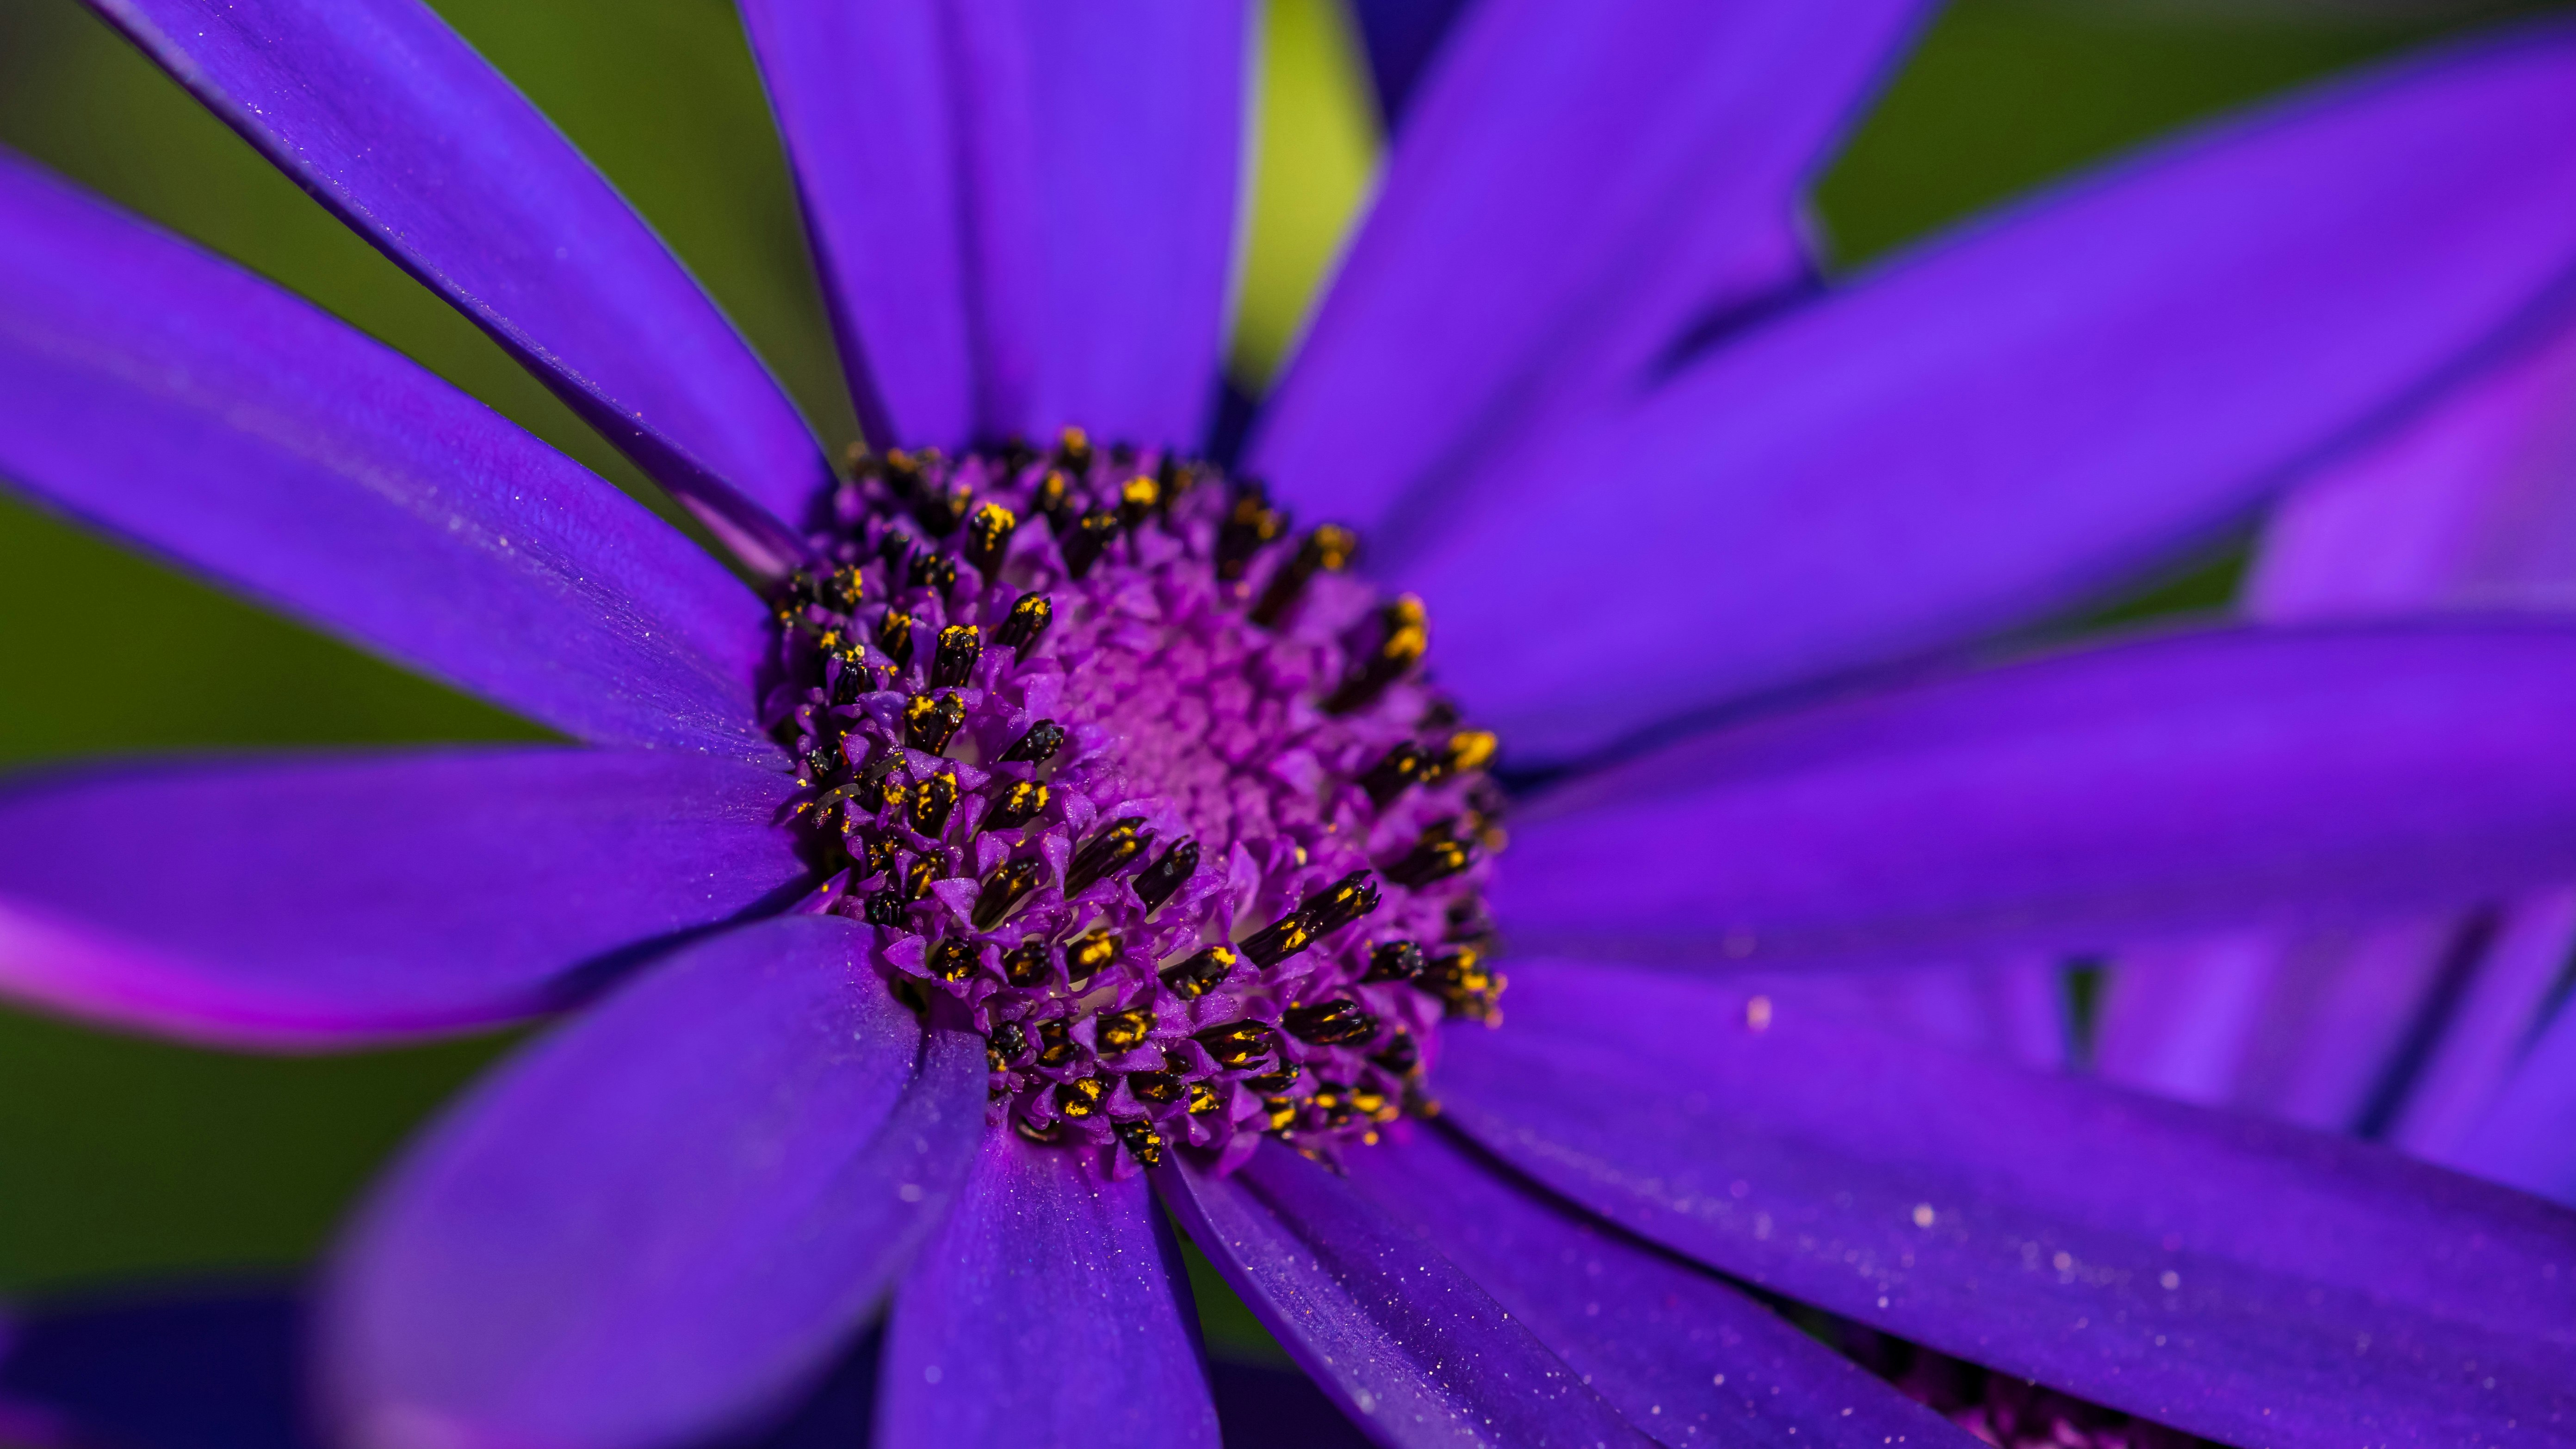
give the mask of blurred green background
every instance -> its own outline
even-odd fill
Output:
[[[271,1269],[309,1259],[375,1166],[425,1114],[508,1043],[486,1039],[362,1057],[260,1060],[179,1049],[0,1011],[0,1295],[104,1285],[173,1270]],[[2467,22],[2471,16],[2309,0],[2267,7],[2132,0],[1958,0],[1929,33],[1819,188],[1818,211],[1839,263],[1850,264],[2170,127]],[[107,752],[527,736],[525,725],[105,547],[0,493],[0,768]],[[439,8],[549,113],[651,219],[764,352],[834,447],[854,435],[752,64],[725,0],[439,0]],[[71,0],[0,0],[0,141],[291,287],[428,365],[626,488],[644,491],[637,475],[479,333],[350,236]],[[1334,0],[1274,0],[1270,10],[1254,234],[1235,367],[1252,380],[1275,364],[1365,187],[1380,140],[1371,96]],[[185,859],[137,850],[135,890]],[[2223,569],[2164,601],[2212,603]],[[1258,1346],[1218,1322],[1220,1341]]]

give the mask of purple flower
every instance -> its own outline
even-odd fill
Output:
[[[582,1009],[461,1105],[388,1180],[345,1244],[322,1317],[332,1424],[368,1446],[659,1446],[744,1420],[812,1378],[890,1296],[876,1427],[888,1443],[1210,1443],[1217,1429],[1162,1202],[1333,1399],[1385,1443],[1959,1442],[1951,1426],[1803,1335],[1742,1285],[2171,1426],[2248,1444],[2563,1442],[2576,1424],[2576,1220],[2550,1205],[2365,1146],[1924,1046],[1767,986],[1823,965],[1945,969],[2257,923],[2286,930],[2455,908],[2576,879],[2576,631],[2472,619],[2179,632],[1996,663],[1972,652],[2203,540],[2552,322],[2576,273],[2576,31],[2528,28],[2261,112],[1828,287],[1796,221],[1800,186],[1914,17],[1905,0],[1474,6],[1419,72],[1375,208],[1234,465],[1206,458],[1241,152],[1243,13],[1234,6],[746,3],[874,451],[838,477],[757,360],[608,186],[452,33],[405,0],[99,0],[99,8],[319,198],[492,333],[717,531],[762,590],[508,424],[302,304],[13,163],[0,170],[0,468],[39,498],[561,731],[578,745],[109,767],[22,781],[0,803],[0,985],[102,1021],[253,1048],[340,1048]]]

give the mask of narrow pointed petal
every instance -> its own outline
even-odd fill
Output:
[[[2459,1166],[2452,1150],[2512,1080],[2515,1064],[2549,1018],[2576,933],[2576,890],[2562,888],[2528,895],[2472,924],[2482,949],[2471,973],[2443,1014],[2388,1128],[2388,1141],[2433,1160]]]
[[[2576,28],[2545,25],[2401,66],[2206,133],[1925,248],[1703,356],[1646,397],[1483,481],[1398,575],[1444,620],[1443,676],[1528,759],[1562,758],[1716,703],[1945,648],[2079,604],[2212,535],[2259,504],[2297,469],[2402,411],[2565,297],[2576,274]]]
[[[1626,1417],[1664,1443],[1974,1446],[1976,1440],[1810,1337],[1766,1306],[1711,1275],[1647,1247],[1574,1207],[1500,1175],[1511,1170],[1479,1159],[1444,1132],[1426,1128],[1409,1142],[1345,1156],[1352,1183],[1368,1201],[1429,1239]]]
[[[2517,1062],[2510,1077],[2484,1114],[2457,1145],[2441,1154],[2450,1164],[2561,1202],[2576,1206],[2576,1016],[2564,1001]]]
[[[2245,608],[2257,617],[2279,620],[2421,612],[2426,609],[2567,608],[2576,604],[2576,327],[2565,330],[2469,384],[2395,436],[2299,488],[2270,519],[2245,587]]]
[[[895,441],[951,446],[1012,433],[1040,435],[1068,422],[1150,443],[1196,443],[1214,398],[1236,219],[1248,39],[1241,0],[1176,5],[1147,0],[1092,7],[920,0],[857,8],[800,0],[750,0],[743,9],[791,153],[846,356],[863,362],[862,419]]]
[[[773,566],[802,552],[789,528],[818,499],[830,476],[812,435],[776,381],[663,243],[541,113],[419,0],[88,0],[92,7],[360,235],[465,314],[756,565]]]
[[[124,766],[16,777],[0,795],[0,992],[99,1021],[225,1046],[295,1049],[353,1046],[513,1020],[558,1006],[626,963],[765,906],[807,877],[790,835],[773,823],[788,785],[775,775],[688,755],[539,748]]]
[[[0,385],[14,401],[0,416],[0,477],[43,502],[370,649],[578,737],[605,744],[662,746],[775,763],[781,758],[752,722],[755,681],[770,633],[759,601],[717,563],[633,501],[483,406],[296,298],[0,155]]]
[[[968,1031],[921,1024],[863,959],[871,929],[835,917],[794,916],[729,933],[658,966],[545,1039],[466,1099],[399,1167],[344,1244],[323,1313],[326,1405],[348,1442],[454,1446],[641,1446],[728,1426],[782,1398],[823,1368],[948,1208],[983,1136],[983,1044]]]
[[[1429,1242],[1383,1215],[1330,1170],[1266,1141],[1243,1168],[1226,1178],[1205,1174],[1175,1158],[1154,1171],[1159,1195],[1184,1228],[1291,1355],[1376,1441],[1396,1448],[1490,1442],[1544,1446],[1641,1446],[1648,1442]]]
[[[2323,937],[2234,932],[2213,943],[2168,943],[2125,954],[2101,1009],[2099,1066],[2111,1080],[2214,1105],[2230,1105],[2312,1125],[2367,1131],[2439,1160],[2476,1119],[2529,1035],[2576,932],[2576,906],[2562,888],[2500,906]],[[2576,330],[2560,330],[2466,384],[2388,439],[2332,466],[2284,500],[2268,523],[2241,601],[2247,613],[2275,624],[2454,610],[2562,609],[2576,600]]]
[[[956,446],[977,439],[977,372],[966,226],[955,173],[958,139],[940,0],[898,0],[862,7],[825,0],[740,0],[739,7],[796,177],[808,235],[863,429],[880,444]]]
[[[2385,1127],[2397,1074],[2424,1049],[2424,1030],[2449,1004],[2480,947],[2459,919],[2435,915],[2358,929],[2302,933],[2256,932],[2230,936],[2213,946],[2195,943],[2124,953],[2101,1022],[2099,1067],[2107,1080],[2210,1105],[2231,1107],[2322,1130],[2373,1133]]]
[[[2004,952],[2089,950],[2241,924],[2336,924],[2474,902],[2576,875],[2576,778],[2562,746],[2576,729],[2576,629],[2502,624],[2180,634],[2053,656],[1819,706],[1696,737],[1544,795],[1517,820],[1495,905],[1505,931],[1524,946],[1685,963],[1838,959],[1926,964]]]
[[[1248,457],[1305,511],[1370,528],[1392,550],[1430,520],[1401,521],[1398,508],[1471,507],[1459,490],[1570,413],[1643,385],[1650,366],[1698,321],[1808,280],[1808,261],[1797,218],[1801,193],[1827,146],[1905,35],[1919,0],[1768,0],[1715,6],[1680,0],[1621,6],[1568,6],[1545,0],[1484,0],[1459,17],[1397,134],[1381,190],[1260,424]]]
[[[1007,1131],[989,1133],[957,1208],[896,1292],[877,1413],[877,1440],[887,1444],[1013,1449],[1032,1444],[1097,1444],[1103,1449],[1216,1449],[1218,1428],[1179,1252],[1142,1176],[1105,1182],[1074,1152],[1034,1148]]]
[[[1448,1043],[1439,1084],[1448,1122],[1550,1186],[1629,1229],[1724,1271],[1948,1353],[2225,1442],[2282,1446],[2493,1442],[2517,1429],[2546,1442],[2576,1423],[2576,1214],[2371,1147],[2024,1071],[1781,1009],[1749,1011],[1748,992],[1615,967],[1541,962],[1515,970],[1513,1027]]]

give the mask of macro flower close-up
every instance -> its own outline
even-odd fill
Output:
[[[2576,635],[2550,571],[2452,557],[2387,583],[2450,505],[2371,493],[2371,468],[2494,432],[2517,387],[2559,398],[2576,300],[2576,26],[2530,18],[2447,38],[2203,124],[1848,270],[1823,262],[1807,194],[1931,13],[1919,0],[1499,0],[1362,7],[1389,138],[1364,208],[1266,388],[1231,386],[1262,14],[1240,0],[740,0],[860,435],[826,442],[678,257],[538,109],[420,0],[91,0],[89,7],[331,213],[486,334],[666,494],[664,516],[410,359],[252,272],[0,152],[0,483],[40,507],[521,717],[555,740],[80,761],[0,781],[0,994],[75,1021],[237,1052],[351,1052],[543,1023],[406,1146],[340,1230],[302,1327],[316,1432],[360,1449],[658,1449],[763,1429],[861,1351],[877,1444],[1214,1446],[1220,1402],[1183,1258],[1190,1244],[1356,1430],[1380,1444],[2576,1444],[2576,1215],[2559,1203],[2576,1048],[2530,1051],[2576,926]],[[2077,959],[2120,962],[2089,1068],[1910,1029],[1892,1002],[2045,978]],[[2243,618],[2086,625],[2088,613],[2266,520]],[[2303,969],[2357,1001],[2402,975],[2416,994],[2375,1018],[2256,1001]],[[2307,1030],[2340,1053],[2286,1088],[2243,1063]],[[2477,493],[2462,513],[2501,533],[2566,506]]]

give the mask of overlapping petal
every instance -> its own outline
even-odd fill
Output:
[[[742,8],[801,181],[801,195],[867,426],[892,441],[947,445],[1076,423],[1141,442],[1195,444],[1213,402],[1233,250],[1248,38],[1241,0],[1132,0],[1093,6],[912,0],[858,8],[812,0],[747,0]]]
[[[2442,1156],[2457,1166],[2562,1202],[2576,1203],[2576,1013],[2562,1007],[2522,1055],[2484,1113]]]
[[[1353,0],[1349,7],[1367,61],[1382,117],[1392,131],[1409,107],[1414,90],[1467,6],[1467,0]]]
[[[2413,62],[2208,132],[1895,262],[1698,360],[1646,398],[1482,481],[1396,573],[1429,600],[1449,684],[1530,759],[1577,753],[1713,702],[1781,688],[1847,667],[1919,654],[2067,607],[2238,519],[2298,467],[2390,415],[2567,296],[2576,268],[2576,30],[2544,26]]]
[[[1441,1131],[1425,1129],[1404,1145],[1348,1154],[1344,1164],[1361,1196],[1422,1234],[1631,1421],[1664,1443],[1764,1443],[1972,1445],[1974,1440],[1814,1340],[1769,1308],[1712,1276],[1639,1244],[1580,1210],[1502,1177],[1511,1170],[1477,1158]]]
[[[876,1435],[884,1444],[1006,1449],[1036,1443],[1085,1443],[1108,1449],[1215,1449],[1219,1431],[1179,1253],[1142,1177],[1102,1181],[1073,1153],[1030,1146],[1009,1132],[991,1132],[953,1214],[897,1291],[887,1343]]]
[[[2234,930],[2213,941],[2167,944],[2123,953],[2101,1013],[2099,1067],[2113,1080],[2213,1104],[2226,1104],[2316,1126],[2371,1132],[2441,1161],[2480,1114],[2530,1035],[2576,934],[2576,906],[2562,888],[2465,912],[2322,936]],[[2392,437],[2306,483],[2270,519],[2243,594],[2246,612],[2273,623],[2439,611],[2559,610],[2576,601],[2576,331],[2562,331],[2498,366]]]
[[[561,1004],[627,962],[771,904],[806,877],[790,837],[773,823],[787,784],[767,772],[684,754],[537,748],[106,767],[17,778],[0,797],[0,991],[77,1015],[209,1043],[291,1049],[354,1045],[511,1020]]]
[[[1451,1041],[1438,1080],[1448,1119],[1486,1147],[1614,1222],[1733,1274],[1947,1352],[2230,1443],[2454,1445],[2514,1424],[2546,1439],[2576,1418],[2576,1215],[2373,1147],[2036,1074],[1837,1024],[1819,1013],[1755,1009],[1747,992],[1617,967],[1533,962],[1515,971],[1513,1028]]]
[[[1184,1228],[1304,1369],[1380,1443],[1395,1446],[1492,1442],[1540,1446],[1641,1446],[1647,1442],[1569,1368],[1428,1242],[1385,1216],[1326,1168],[1266,1142],[1244,1168],[1225,1178],[1206,1175],[1176,1159],[1156,1169],[1158,1191]]]
[[[2121,952],[2097,1028],[2096,1063],[2104,1079],[2184,1100],[2258,1113],[2321,1130],[2379,1129],[2403,1081],[2398,1078],[2466,976],[2476,969],[2483,936],[2464,919],[2436,915],[2352,929],[2307,932],[2254,930]]]
[[[2576,727],[2576,629],[2504,623],[2188,633],[2059,655],[1769,717],[1641,756],[1542,798],[1517,820],[1494,903],[1506,931],[1522,945],[1673,962],[1974,959],[2008,951],[2084,950],[2245,922],[2291,925],[2386,916],[2538,886],[2576,873],[2576,778],[2562,745]]]
[[[1483,474],[1577,411],[1643,386],[1649,367],[1696,323],[1808,280],[1808,261],[1797,216],[1801,192],[1833,135],[1889,60],[1919,0],[1767,0],[1718,6],[1679,0],[1617,6],[1567,6],[1547,0],[1485,0],[1458,17],[1399,130],[1382,189],[1275,393],[1247,456],[1301,510],[1365,526],[1390,555],[1471,507]]]
[[[971,1032],[920,1022],[860,959],[869,928],[833,917],[794,916],[729,933],[660,965],[549,1038],[474,1093],[389,1179],[345,1246],[324,1316],[330,1418],[352,1442],[455,1446],[639,1446],[673,1443],[764,1408],[821,1370],[949,1205],[983,1136],[984,1053]]]
[[[814,438],[770,373],[660,240],[561,134],[420,0],[90,0],[91,5],[350,227],[472,319],[752,562],[772,567],[802,550],[780,519],[799,521],[829,480]]]
[[[2501,364],[2397,435],[2302,487],[2271,518],[2245,588],[2245,607],[2257,617],[2279,620],[2418,612],[2428,608],[2566,608],[2576,604],[2576,328],[2567,328]]]
[[[274,288],[0,156],[0,384],[13,400],[0,419],[0,478],[63,510],[363,645],[578,737],[609,744],[666,746],[772,763],[781,757],[751,722],[756,673],[770,635],[758,599],[681,535],[596,477],[401,357]]]

